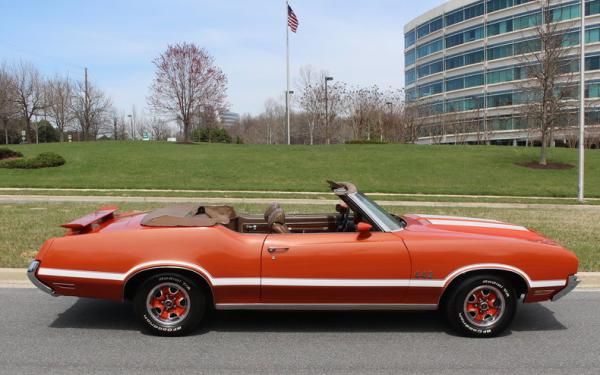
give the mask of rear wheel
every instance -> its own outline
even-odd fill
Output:
[[[506,329],[514,317],[516,309],[517,296],[513,286],[506,279],[492,275],[480,275],[467,278],[451,291],[446,301],[445,311],[447,319],[456,331],[464,335],[474,337],[494,337]]]
[[[152,334],[164,336],[179,336],[191,332],[201,322],[206,310],[206,299],[201,289],[191,280],[178,274],[166,273],[149,277],[136,292],[134,300],[137,314],[145,329]]]

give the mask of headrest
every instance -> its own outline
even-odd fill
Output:
[[[281,225],[285,224],[285,215],[283,209],[279,208],[276,208],[269,216],[267,221],[268,221],[269,226],[273,226],[275,224],[281,224]]]
[[[274,202],[272,203],[270,203],[264,214],[264,218],[267,222],[269,221],[269,217],[276,209],[280,208],[280,205],[278,203]]]

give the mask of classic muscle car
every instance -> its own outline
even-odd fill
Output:
[[[387,212],[350,183],[330,182],[331,191],[341,200],[332,214],[285,215],[278,203],[270,205],[264,215],[239,215],[233,208],[196,205],[170,207],[148,212],[117,213],[116,207],[107,207],[62,226],[68,229],[66,236],[47,240],[28,268],[29,279],[40,289],[52,295],[73,296],[132,301],[144,329],[159,335],[180,335],[190,332],[201,322],[207,309],[361,309],[440,310],[459,333],[469,336],[486,337],[497,335],[510,325],[520,300],[526,303],[560,299],[577,285],[578,260],[573,253],[533,230],[495,220],[427,215],[394,215]]]

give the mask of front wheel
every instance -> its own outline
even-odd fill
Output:
[[[450,323],[456,331],[464,335],[474,337],[492,337],[498,335],[508,327],[514,317],[516,309],[517,296],[513,286],[506,280],[500,277],[492,275],[471,276],[460,283],[450,294],[446,301],[445,312]]]
[[[206,299],[201,289],[191,280],[181,275],[168,273],[153,276],[147,279],[138,290],[135,296],[134,301],[137,315],[146,330],[152,334],[162,336],[180,336],[191,332],[201,322],[206,310]]]

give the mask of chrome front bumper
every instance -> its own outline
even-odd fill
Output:
[[[569,276],[566,286],[552,297],[551,299],[552,301],[556,301],[563,297],[572,291],[580,282],[576,275],[571,275],[573,276]]]
[[[34,259],[29,265],[27,272],[27,275],[30,281],[39,289],[48,294],[52,296],[59,296],[52,289],[43,283],[37,278],[36,274],[38,267],[39,269],[40,262]]]

